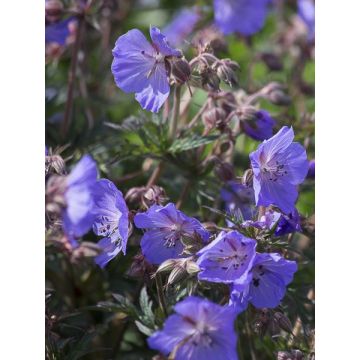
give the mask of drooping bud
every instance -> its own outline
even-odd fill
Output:
[[[47,211],[53,214],[60,214],[62,210],[66,205],[65,198],[64,194],[66,189],[66,177],[56,175],[52,175],[49,179],[46,184],[46,191],[45,195],[46,201],[46,211]]]
[[[261,58],[268,68],[269,70],[274,71],[279,71],[283,70],[283,64],[280,58],[276,55],[272,53],[266,52],[265,52],[261,54]]]
[[[218,107],[214,107],[207,111],[202,115],[202,120],[206,128],[209,130],[213,129],[214,127],[218,128],[222,128],[226,119],[226,113],[223,109]]]
[[[127,275],[137,278],[145,278],[146,281],[150,281],[151,274],[155,272],[155,267],[148,262],[142,254],[138,254],[133,257],[131,266],[127,272]]]
[[[291,334],[292,333],[292,329],[293,327],[288,317],[282,313],[280,312],[276,312],[274,315],[274,319],[277,323],[281,329]]]
[[[210,67],[205,67],[201,73],[200,72],[201,78],[201,84],[204,89],[210,91],[219,91],[220,80],[217,74],[216,70]]]
[[[262,92],[264,97],[270,101],[272,103],[276,105],[282,106],[286,106],[290,104],[291,102],[291,98],[284,91],[284,86],[278,83],[274,82],[272,82],[267,85],[267,86],[263,88]]]
[[[53,173],[57,174],[62,175],[66,174],[65,165],[65,163],[63,159],[60,155],[51,155],[49,156],[45,156],[45,175],[48,175],[49,173]]]
[[[64,9],[63,3],[59,0],[47,0],[45,3],[45,16],[46,20],[50,22],[54,22],[58,21],[61,17]]]
[[[144,187],[136,187],[130,188],[127,192],[125,196],[125,200],[130,203],[135,204],[139,204],[141,201],[143,195],[146,191],[146,187],[142,186]]]
[[[225,162],[221,162],[217,163],[214,170],[215,174],[221,181],[226,182],[227,182],[234,179],[235,173],[233,165],[229,163]]]
[[[236,77],[236,72],[239,68],[239,65],[235,62],[229,59],[222,59],[218,64],[216,67],[218,77],[230,86],[234,86],[238,84],[237,75]]]
[[[257,110],[254,106],[248,105],[247,106],[243,106],[236,111],[236,113],[241,121],[246,122],[254,122],[257,120],[257,116],[258,108]]]
[[[147,207],[149,207],[154,204],[160,205],[167,201],[167,197],[165,191],[162,187],[155,185],[153,185],[143,193],[142,198]]]
[[[187,59],[172,58],[170,62],[171,72],[171,74],[177,84],[183,84],[190,80],[191,73],[191,69],[189,63],[185,60]]]

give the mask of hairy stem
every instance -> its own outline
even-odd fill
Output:
[[[158,180],[161,175],[162,172],[164,168],[165,163],[162,161],[160,161],[156,168],[154,170],[146,186],[148,188],[154,185]]]
[[[184,187],[183,188],[179,198],[176,204],[176,208],[178,209],[181,208],[182,205],[184,201],[187,197],[189,193],[190,189],[192,185],[192,181],[188,179]]]
[[[167,314],[165,298],[163,290],[163,286],[161,276],[160,274],[156,274],[155,277],[156,286],[157,290],[157,294],[160,307],[165,317],[167,317],[168,314]]]
[[[178,119],[179,118],[180,100],[181,90],[181,86],[176,85],[178,86],[175,86],[174,96],[173,107],[170,122],[169,133],[169,137],[170,139],[174,139],[176,135]]]
[[[76,34],[75,42],[72,53],[71,62],[68,78],[67,98],[65,112],[63,120],[61,127],[61,134],[64,139],[66,135],[71,121],[73,102],[74,86],[75,82],[76,72],[78,61],[78,54],[80,49],[82,33],[85,25],[85,21],[83,17],[79,15],[78,20],[79,18],[78,26]]]

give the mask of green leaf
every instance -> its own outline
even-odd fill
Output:
[[[173,143],[168,150],[171,153],[177,153],[192,149],[194,149],[200,146],[208,144],[212,142],[218,138],[220,136],[216,135],[204,136],[196,135],[192,135],[194,136],[184,138],[176,139]]]
[[[139,321],[135,320],[135,324],[140,332],[146,335],[147,336],[151,336],[154,331],[154,330],[149,328],[143,324]]]
[[[142,321],[147,325],[153,327],[154,327],[155,321],[155,316],[152,310],[152,307],[153,303],[149,297],[146,290],[146,287],[143,287],[140,294],[140,298],[139,300],[141,309],[143,313],[143,316],[141,316]]]

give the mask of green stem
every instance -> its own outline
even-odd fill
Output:
[[[177,126],[179,115],[180,104],[181,86],[176,85],[175,87],[174,96],[173,107],[170,122],[169,134],[169,138],[172,140],[176,137]]]
[[[157,290],[157,294],[160,307],[165,317],[167,317],[168,313],[167,315],[166,304],[163,290],[163,286],[161,276],[160,274],[156,274],[155,277],[156,286]]]

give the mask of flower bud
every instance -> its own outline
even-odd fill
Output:
[[[162,187],[154,185],[153,185],[143,193],[142,198],[145,203],[147,207],[149,207],[154,204],[160,205],[162,204],[168,199],[166,195],[165,191]]]
[[[263,90],[263,94],[266,99],[267,99],[272,103],[276,105],[282,106],[286,106],[290,104],[291,102],[291,98],[284,92],[284,88],[281,84],[274,82],[272,82],[267,85]]]
[[[162,263],[159,266],[156,272],[159,273],[168,272],[173,270],[177,263],[176,259],[170,259],[166,260]]]
[[[229,59],[222,59],[217,66],[217,73],[218,77],[230,86],[233,87],[231,86],[237,85],[238,82],[237,77],[235,72],[239,69],[239,65],[235,62]]]
[[[215,127],[219,128],[223,125],[226,119],[226,113],[223,109],[218,107],[215,107],[205,112],[202,116],[202,120],[206,128],[209,130],[213,129]]]
[[[205,67],[201,73],[200,72],[201,78],[201,84],[204,89],[210,91],[219,91],[220,80],[217,74],[216,70],[213,69],[209,67]]]
[[[290,321],[287,316],[280,312],[276,312],[274,315],[274,319],[277,323],[281,329],[291,334],[292,333],[292,329],[293,327]]]
[[[146,190],[146,187],[133,187],[128,190],[125,196],[125,200],[130,203],[135,204],[137,204],[141,202],[141,199]]]
[[[280,58],[276,55],[272,53],[271,53],[266,52],[261,54],[261,58],[264,63],[265,63],[269,70],[274,71],[279,71],[283,70],[283,64]]]
[[[142,254],[138,254],[133,257],[131,266],[127,272],[127,275],[137,278],[145,278],[147,282],[149,279],[150,281],[150,274],[151,274],[155,271],[155,267],[148,262]]]
[[[45,156],[45,175],[49,175],[47,174],[52,173],[63,175],[66,173],[65,167],[65,163],[63,159],[60,155],[52,155],[50,156]]]
[[[45,3],[45,17],[47,21],[51,22],[55,22],[59,20],[62,15],[64,8],[63,3],[59,0],[47,0]]]
[[[236,113],[241,121],[246,122],[254,122],[257,120],[257,116],[258,110],[253,106],[244,106],[240,108],[239,108]]]
[[[189,64],[186,60],[186,59],[173,58],[170,63],[171,65],[171,74],[177,84],[183,84],[187,82],[190,78],[191,74],[191,69]]]
[[[233,179],[235,175],[234,168],[232,164],[223,162],[219,162],[215,167],[214,172],[215,170],[215,175],[222,181],[226,182],[229,181]]]

